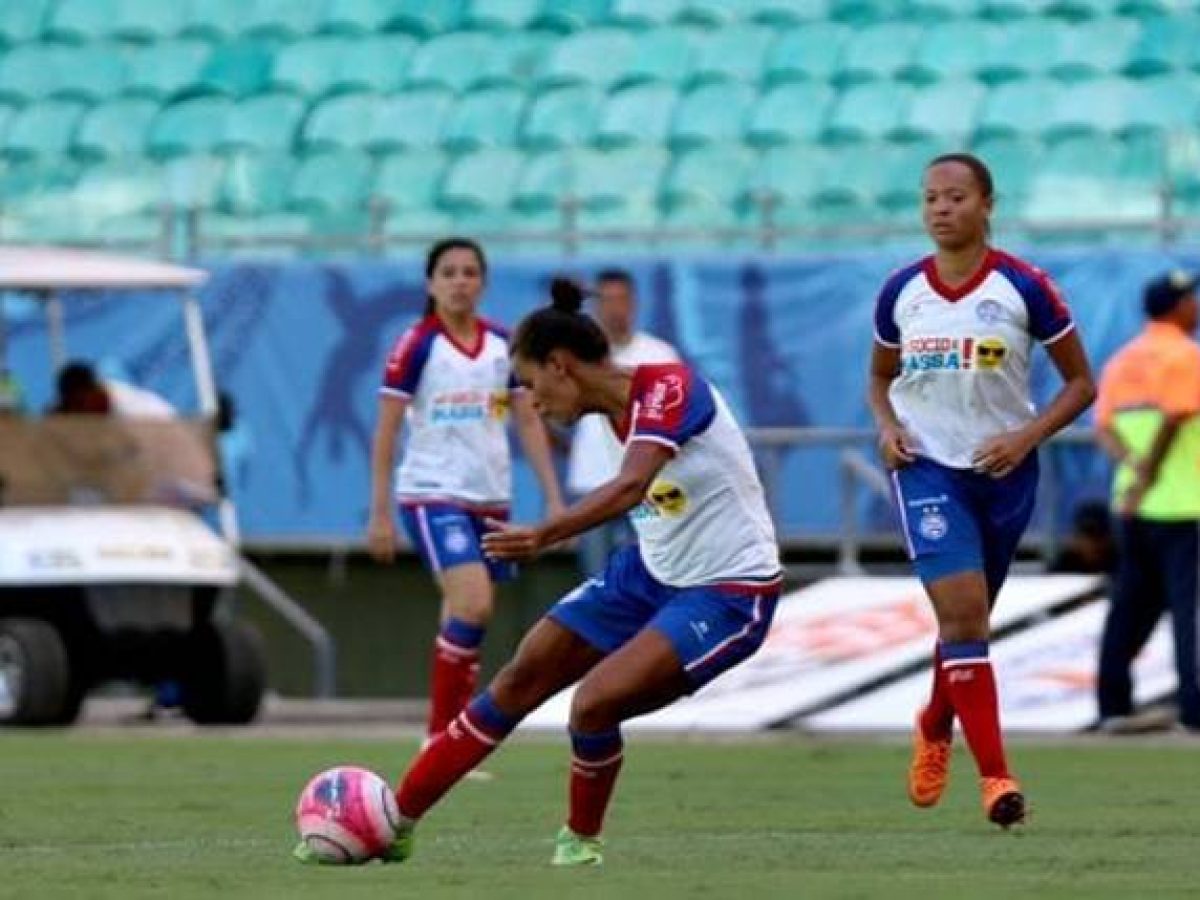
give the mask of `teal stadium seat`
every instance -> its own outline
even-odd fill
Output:
[[[134,98],[116,100],[93,107],[84,116],[73,138],[73,153],[82,158],[106,158],[140,155],[145,148],[151,125],[160,108],[155,101]]]
[[[892,132],[906,120],[913,93],[911,88],[890,82],[876,81],[851,87],[842,92],[831,108],[824,135],[824,140],[831,143],[844,143],[877,140]]]
[[[887,145],[866,142],[839,148],[826,156],[821,179],[812,195],[810,203],[816,216],[834,222],[842,220],[852,221],[856,218],[868,218],[877,196],[883,188],[886,169],[885,158]],[[919,177],[919,169],[912,174]]]
[[[842,85],[852,85],[871,81],[892,79],[912,58],[924,31],[921,26],[904,23],[886,23],[877,25],[865,26],[851,37],[846,44],[840,64],[834,76],[835,82]]]
[[[1119,15],[1142,18],[1172,15],[1181,12],[1195,11],[1195,4],[1185,0],[1118,0],[1115,12]]]
[[[976,128],[976,136],[982,138],[1003,135],[1027,135],[1039,138],[1047,126],[1060,89],[1055,83],[1045,79],[1031,79],[1003,84],[994,88],[985,99]]]
[[[250,10],[250,4],[245,0],[189,0],[185,5],[186,12],[178,34],[182,37],[198,38],[213,42],[229,42],[238,37],[242,32],[243,23]]]
[[[209,45],[199,40],[178,40],[151,44],[131,49],[128,53],[128,64],[124,89],[126,95],[165,100],[179,95],[195,83],[211,52]]]
[[[508,147],[515,144],[527,96],[525,92],[515,88],[499,87],[482,90],[462,97],[455,106],[447,120],[442,139],[443,146],[451,150],[459,151],[484,147]]]
[[[474,32],[457,32],[436,37],[422,44],[415,50],[406,75],[406,85],[413,87],[442,87],[457,93],[461,93],[484,79],[484,75],[489,71],[490,62],[496,46],[496,39],[490,34]]]
[[[230,156],[217,191],[217,208],[222,212],[235,216],[249,216],[273,214],[282,211],[287,204],[288,190],[297,163],[291,153],[257,154],[248,152]]]
[[[1047,150],[1040,162],[1023,209],[1024,217],[1035,224],[1103,219],[1126,216],[1136,212],[1136,207],[1116,184],[1117,160],[1113,142],[1094,135],[1077,137],[1062,141]],[[1144,200],[1143,208],[1149,215],[1153,215],[1156,199],[1151,195]]]
[[[898,74],[907,80],[923,84],[973,77],[984,59],[989,58],[989,46],[999,40],[999,26],[973,20],[959,20],[932,25],[917,45],[911,59],[901,67]]]
[[[783,33],[769,51],[765,64],[764,83],[770,85],[799,81],[830,82],[838,68],[844,48],[850,36],[850,32],[845,25],[827,22],[820,22]]]
[[[509,33],[496,41],[486,66],[479,73],[475,87],[494,86],[510,86],[527,87],[541,68],[557,38],[547,32],[530,32]]]
[[[466,0],[395,0],[393,9],[384,26],[389,30],[397,30],[425,39],[457,28],[463,15]]]
[[[699,42],[696,58],[691,75],[694,82],[731,80],[757,83],[761,78],[767,53],[777,34],[768,27],[757,25],[740,25],[720,29],[702,37]]]
[[[538,149],[584,145],[589,142],[596,129],[603,100],[602,94],[593,88],[585,86],[571,86],[542,94],[532,102],[521,129],[521,144],[527,148]]]
[[[585,207],[580,210],[577,222],[581,231],[592,236],[588,240],[589,248],[597,252],[625,252],[629,246],[628,237],[630,233],[647,232],[657,228],[662,224],[657,204],[646,201],[624,201],[612,205]],[[614,233],[610,240],[605,233]]]
[[[978,69],[979,77],[990,84],[1042,75],[1063,55],[1072,27],[1062,22],[1035,19],[1010,23],[996,30],[997,39],[985,47],[985,55]]]
[[[753,110],[745,135],[746,141],[753,146],[762,147],[780,146],[790,143],[804,143],[817,140],[823,131],[829,109],[835,94],[828,85],[812,82],[780,84],[761,96]]]
[[[385,98],[378,108],[368,133],[366,148],[373,152],[382,153],[438,146],[446,120],[453,104],[452,95],[444,90],[430,90],[411,91]]]
[[[5,137],[5,154],[11,158],[31,158],[48,159],[65,155],[69,148],[76,129],[84,110],[83,105],[77,102],[64,100],[46,100],[25,107],[12,121]]]
[[[51,0],[22,0],[22,2],[0,3],[0,45],[11,46],[25,43],[40,35],[51,6]]]
[[[915,91],[907,116],[890,131],[888,137],[897,140],[939,140],[948,146],[962,145],[973,130],[987,90],[979,83],[969,80],[940,82]]]
[[[972,146],[972,150],[989,166],[995,181],[999,216],[1003,218],[1012,218],[1022,207],[1038,167],[1043,150],[1042,143],[1028,137],[1007,135],[980,140]]]
[[[611,94],[605,104],[595,135],[595,141],[598,146],[611,148],[639,143],[665,143],[669,134],[673,114],[680,96],[673,86],[665,84],[645,84],[624,89]]]
[[[584,208],[592,209],[622,207],[654,206],[661,190],[662,180],[670,155],[665,149],[654,147],[633,147],[606,151],[586,151],[579,154],[577,172],[578,194]]]
[[[768,25],[775,29],[792,27],[804,23],[813,23],[823,21],[829,18],[828,0],[745,0],[746,14],[750,20]]]
[[[372,172],[372,160],[365,154],[351,149],[311,155],[299,162],[291,181],[288,192],[288,207],[295,211],[317,213],[357,210],[365,212],[369,195]]]
[[[743,0],[737,3],[730,3],[725,0],[686,0],[674,19],[681,24],[692,25],[710,30],[719,31],[735,24],[739,18],[750,13]]]
[[[1047,140],[1056,141],[1067,137],[1093,135],[1112,135],[1124,129],[1127,123],[1126,117],[1134,99],[1132,84],[1125,79],[1112,78],[1095,80],[1068,85],[1059,90],[1043,133]]]
[[[686,0],[613,0],[607,19],[607,23],[633,29],[653,28],[669,24],[679,16],[686,4]]]
[[[165,3],[160,0],[118,0],[114,19],[111,26],[111,35],[119,40],[149,43],[172,39],[183,29],[186,12],[186,3]]]
[[[578,159],[585,151],[575,148],[527,156],[518,180],[513,200],[514,207],[529,213],[534,213],[552,210],[556,216],[565,198],[573,196],[577,193],[576,186],[579,182],[578,169]]]
[[[44,36],[49,40],[73,43],[86,43],[100,40],[108,36],[118,16],[118,0],[61,0],[51,13],[44,29]]]
[[[29,44],[14,48],[0,57],[0,100],[22,105],[50,95],[57,85],[56,68],[62,48],[37,44]]]
[[[424,247],[440,237],[455,230],[455,223],[452,217],[434,209],[425,208],[414,210],[398,210],[387,216],[384,225],[384,229],[389,238],[412,242],[413,246]]]
[[[680,100],[676,108],[671,126],[670,141],[673,146],[681,148],[713,143],[724,143],[740,140],[756,95],[756,89],[744,84],[731,82],[721,82],[701,86],[691,91]]]
[[[357,47],[356,43],[341,37],[324,36],[295,42],[282,47],[275,60],[268,86],[270,90],[288,92],[311,98],[318,98],[330,91],[342,61],[350,56]]]
[[[320,20],[324,0],[246,0],[247,8],[241,21],[241,33],[251,37],[274,38],[291,41],[314,32]]]
[[[224,158],[211,155],[197,155],[176,158],[166,162],[163,167],[163,200],[173,208],[188,210],[209,210],[216,206],[227,163]]]
[[[1051,0],[984,0],[979,10],[981,16],[1001,21],[1024,20],[1036,19],[1044,16]]]
[[[272,44],[262,39],[244,38],[227,43],[216,45],[190,90],[195,94],[218,94],[235,98],[247,96],[263,91],[269,84],[274,55]]]
[[[1148,194],[1158,195],[1164,187],[1168,174],[1167,162],[1169,157],[1167,140],[1161,133],[1141,132],[1125,138],[1118,146],[1117,177],[1124,189],[1139,189]]]
[[[289,150],[292,146],[307,108],[305,101],[295,96],[286,94],[263,94],[240,101],[229,113],[224,136],[219,148],[224,152],[233,149],[263,152]]]
[[[589,84],[604,90],[624,74],[635,49],[635,40],[630,34],[616,29],[596,28],[570,35],[554,46],[536,80],[536,85],[540,90],[570,84]]]
[[[809,145],[792,145],[765,151],[758,167],[750,174],[746,189],[748,202],[760,215],[766,205],[776,211],[785,211],[785,217],[792,221],[803,220],[806,211],[816,193],[828,167],[829,151]]]
[[[155,212],[162,203],[163,189],[162,171],[152,161],[134,158],[105,162],[91,166],[82,174],[74,190],[77,206],[84,219],[104,219]]]
[[[1121,19],[1107,19],[1077,25],[1069,32],[1059,49],[1059,56],[1048,69],[1049,74],[1061,80],[1072,81],[1103,77],[1116,72],[1123,61],[1127,59],[1137,39],[1139,29],[1135,23]]]
[[[374,123],[381,114],[383,103],[377,96],[368,94],[351,94],[328,98],[312,108],[302,127],[301,140],[306,152],[365,147],[371,137]]]
[[[944,22],[949,19],[960,19],[967,21],[981,18],[983,0],[904,0],[901,17],[906,21],[921,22],[934,25]]]
[[[372,190],[372,196],[383,202],[389,211],[409,211],[433,208],[440,193],[440,188],[447,166],[446,158],[440,153],[433,151],[390,154],[380,160]]]
[[[396,4],[395,0],[328,0],[318,20],[318,30],[323,33],[356,36],[380,33],[391,16]]]
[[[1075,22],[1091,21],[1114,16],[1118,0],[1049,0],[1043,8],[1045,14]]]
[[[605,23],[609,12],[610,0],[543,0],[539,9],[531,22],[532,27],[566,32],[577,31],[600,25]]]
[[[3,146],[3,141],[9,127],[19,111],[19,107],[7,104],[0,104],[0,146]]]
[[[512,32],[524,30],[540,8],[540,0],[471,0],[464,15],[463,25],[467,28],[493,32]]]
[[[5,237],[29,240],[54,241],[72,238],[78,230],[76,218],[70,208],[72,193],[79,176],[80,166],[76,163],[58,161],[50,162],[32,160],[7,166],[0,170],[0,193],[5,199]]]
[[[63,47],[56,56],[55,85],[51,96],[92,102],[109,99],[121,93],[127,79],[127,66],[118,46],[114,44],[103,43],[82,47]]]
[[[744,200],[751,175],[757,162],[756,154],[740,144],[705,147],[676,155],[663,187],[661,198],[666,207],[675,210],[686,207],[701,209],[714,206],[731,208]]]
[[[909,144],[884,146],[881,150],[877,166],[880,172],[873,201],[886,212],[888,219],[894,221],[910,214],[915,222],[919,220],[922,197],[922,176],[929,162],[942,153],[952,149],[958,149],[958,144],[952,147],[935,140],[922,140]]]
[[[1188,63],[1190,50],[1200,42],[1200,17],[1193,15],[1175,15],[1149,18],[1140,23],[1141,31],[1120,68],[1127,75],[1139,78],[1170,74],[1185,67]]]
[[[675,86],[683,84],[691,70],[692,63],[697,51],[698,38],[691,30],[679,28],[659,28],[636,35],[636,43],[624,71],[615,85],[624,87],[648,83],[663,83]]]
[[[347,55],[338,67],[330,89],[336,91],[366,91],[380,93],[390,93],[401,88],[406,78],[410,61],[417,48],[416,40],[407,35],[386,35],[353,41],[353,52]]]
[[[497,210],[507,208],[515,192],[517,180],[525,158],[520,151],[501,148],[489,148],[460,156],[448,170],[441,188],[440,204],[445,210],[455,214],[481,210]]]
[[[201,97],[182,101],[162,109],[151,127],[147,148],[149,155],[163,157],[211,153],[224,138],[226,123],[233,107],[232,101],[224,97]]]
[[[1125,112],[1125,120],[1120,130],[1126,136],[1147,132],[1178,133],[1194,132],[1200,119],[1200,79],[1190,73],[1145,79],[1130,85],[1129,106]]]

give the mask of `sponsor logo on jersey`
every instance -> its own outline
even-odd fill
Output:
[[[906,372],[947,371],[970,370],[972,363],[972,357],[974,342],[972,338],[927,336],[908,339],[904,345],[902,368]]]
[[[511,399],[508,391],[497,391],[491,393],[489,400],[489,415],[492,419],[502,422],[506,420],[510,410],[511,404]]]
[[[638,418],[647,421],[664,421],[668,412],[681,406],[684,399],[684,384],[682,376],[675,374],[667,374],[656,380],[642,400]]]
[[[447,425],[482,421],[490,417],[496,417],[493,411],[493,395],[491,391],[468,390],[450,392],[437,395],[433,398],[430,405],[429,422],[434,425]]]

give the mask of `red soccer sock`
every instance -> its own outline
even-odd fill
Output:
[[[993,669],[989,659],[987,643],[982,641],[943,645],[944,660],[942,664],[947,690],[980,773],[984,777],[1009,777],[1000,726],[997,691]]]
[[[464,709],[443,731],[432,738],[407,771],[396,793],[397,802],[402,817],[416,821],[467,773],[476,767],[511,732],[518,720],[503,713],[497,708],[489,693],[485,691]]]
[[[483,627],[469,625],[451,617],[446,623],[435,640],[431,678],[430,707],[426,733],[431,737],[443,732],[451,720],[461,712],[476,690],[479,672],[479,647],[484,631]]]
[[[947,687],[942,666],[943,661],[940,641],[935,644],[932,675],[932,685],[929,701],[920,714],[920,726],[927,739],[945,739],[951,737],[953,728],[954,710]]]
[[[600,834],[605,816],[623,760],[623,741],[618,728],[603,733],[583,734],[572,731],[571,738],[573,751],[569,787],[569,807],[568,826],[576,835],[592,837]]]

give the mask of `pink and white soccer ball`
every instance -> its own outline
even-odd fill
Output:
[[[400,817],[394,795],[386,781],[371,771],[354,766],[340,766],[315,775],[302,791],[295,810],[296,824],[301,838],[323,862],[338,864],[362,863],[381,855],[395,839]]]

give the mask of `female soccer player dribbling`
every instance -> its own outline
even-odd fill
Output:
[[[562,507],[544,428],[524,391],[514,389],[506,333],[477,315],[487,273],[483,250],[473,241],[452,237],[437,243],[427,252],[426,271],[429,300],[424,317],[401,337],[387,360],[372,455],[371,513],[368,530],[369,548],[378,561],[391,562],[397,545],[392,503],[399,501],[403,524],[442,592],[440,630],[434,645],[428,735],[440,733],[476,691],[479,648],[492,613],[494,582],[511,578],[513,566],[485,561],[480,545],[484,517],[506,518],[511,492],[509,449],[506,421],[510,400],[519,435],[552,511]],[[406,419],[411,429],[408,444],[398,470],[394,497],[391,474],[398,432]]]
[[[914,728],[914,755],[908,778],[909,797],[919,807],[936,805],[947,782],[954,719],[957,715],[979,771],[986,817],[1005,828],[1025,820],[1026,801],[1007,765],[1001,736],[995,680],[988,656],[989,615],[1033,509],[1038,473],[1036,448],[1086,409],[1096,395],[1088,362],[1069,312],[1052,281],[1038,269],[988,245],[994,186],[987,166],[969,154],[950,154],[934,159],[924,172],[923,220],[937,252],[892,274],[877,300],[868,400],[878,428],[881,454],[892,475],[908,552],[931,600],[938,624],[932,693]],[[1052,402],[1038,414],[1029,393],[1030,356],[1034,340],[1043,343],[1064,384]]]
[[[639,543],[615,550],[602,577],[587,581],[558,602],[527,634],[510,663],[412,763],[397,791],[404,826],[391,858],[404,859],[411,851],[412,827],[451,787],[495,748],[522,718],[559,690],[578,682],[569,721],[572,750],[568,818],[556,841],[554,865],[596,864],[602,860],[599,834],[622,761],[621,723],[692,692],[758,650],[773,616],[782,576],[774,533],[747,443],[721,396],[695,372],[681,363],[620,369],[610,360],[608,343],[596,322],[580,312],[582,294],[572,283],[555,282],[553,305],[530,314],[516,329],[512,349],[515,371],[542,415],[568,424],[589,412],[604,413],[627,449],[618,476],[535,527],[496,523],[483,540],[487,555],[500,560],[525,559],[554,544],[622,513],[631,512]]]

